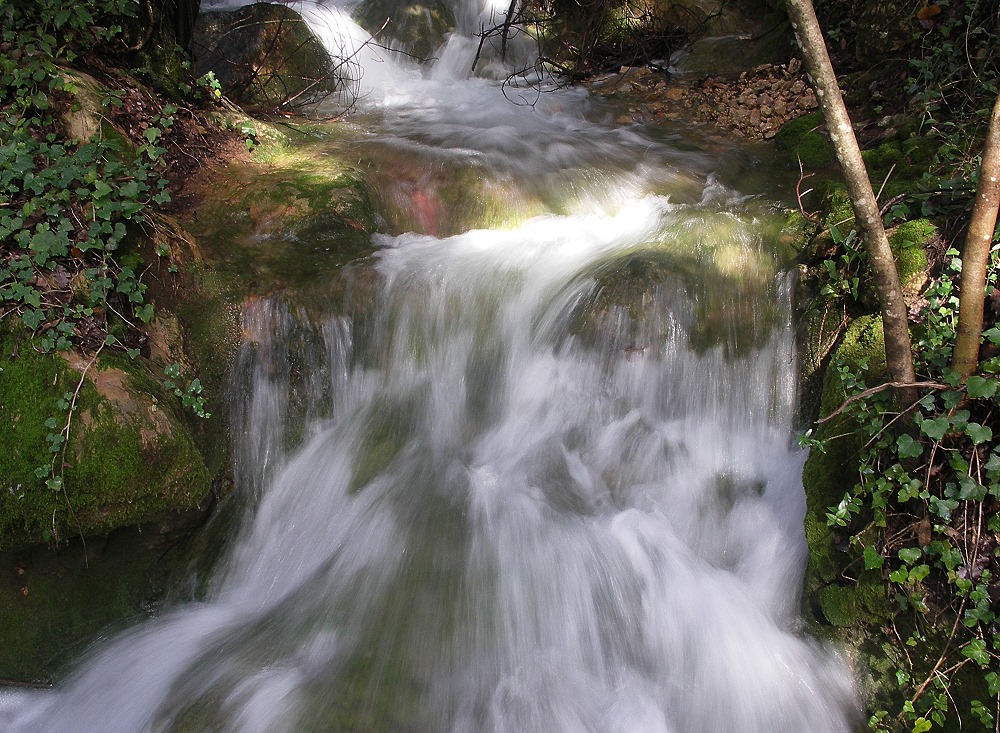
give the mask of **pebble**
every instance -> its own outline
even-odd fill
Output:
[[[614,83],[604,77],[590,87],[598,94],[627,93],[634,106],[637,101],[656,118],[697,119],[753,139],[772,139],[780,127],[788,121],[818,108],[817,96],[808,84],[800,61],[794,57],[785,65],[764,64],[740,74],[738,78],[710,77],[695,82],[679,82],[647,68],[622,66],[621,75]]]

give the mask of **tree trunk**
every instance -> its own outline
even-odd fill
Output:
[[[983,325],[985,287],[990,248],[997,221],[1000,202],[1000,96],[998,96],[992,114],[982,159],[976,198],[962,254],[962,269],[958,327],[952,362],[952,366],[964,379],[976,371]]]
[[[843,173],[858,227],[863,236],[882,314],[887,364],[891,381],[909,384],[915,380],[906,308],[893,255],[882,222],[878,206],[837,81],[811,0],[786,0],[789,17],[811,78]]]

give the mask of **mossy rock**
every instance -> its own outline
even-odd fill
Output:
[[[852,558],[836,547],[834,531],[827,523],[826,514],[830,507],[836,505],[858,480],[858,453],[861,447],[857,424],[844,414],[818,425],[815,438],[827,441],[825,450],[815,449],[811,451],[803,470],[803,481],[807,505],[805,529],[809,552],[806,580],[806,598],[822,607],[822,600],[812,596],[821,589],[838,582],[842,571]],[[884,339],[881,316],[867,315],[856,319],[849,325],[833,359],[858,370],[863,367],[876,378],[886,371]],[[837,370],[827,369],[824,379],[819,417],[831,415],[847,397]]]
[[[926,219],[918,219],[902,223],[888,232],[889,243],[895,258],[900,281],[904,292],[904,297],[911,299],[919,295],[927,281],[927,271],[928,265],[927,248],[940,236],[937,227]]]
[[[307,145],[298,157],[277,156],[269,165],[233,165],[201,187],[197,195],[202,200],[193,218],[184,223],[197,240],[206,271],[217,277],[231,277],[242,283],[246,294],[263,289],[329,288],[331,271],[367,258],[375,250],[370,236],[376,227],[374,205],[359,171],[308,155]]]
[[[455,26],[455,17],[450,5],[440,0],[403,4],[379,0],[362,0],[351,13],[356,21],[370,33],[376,33],[385,25],[384,34],[391,38],[394,46],[420,59],[429,59],[444,42],[447,34]]]
[[[677,222],[664,241],[614,255],[583,274],[595,282],[589,293],[581,300],[571,316],[570,331],[583,343],[610,352],[631,353],[657,347],[677,327],[687,336],[690,347],[699,352],[720,346],[729,353],[742,354],[767,342],[780,315],[774,305],[774,295],[758,297],[759,288],[774,288],[774,276],[781,265],[786,232],[783,219],[774,216],[765,238],[768,245],[747,243],[745,222],[728,214],[677,213]],[[670,325],[662,320],[663,309],[670,311]]]
[[[879,574],[865,570],[855,582],[842,584],[830,583],[817,592],[818,604],[825,621],[835,627],[844,629],[879,623],[891,617],[891,609],[886,594],[886,585]]]
[[[798,158],[806,169],[823,169],[832,166],[835,160],[833,146],[825,133],[825,127],[822,112],[814,112],[789,121],[779,129],[774,139],[778,147],[789,152],[793,159]]]
[[[190,527],[158,523],[119,529],[102,538],[91,538],[84,544],[78,538],[57,549],[45,544],[0,553],[0,565],[5,569],[0,584],[0,679],[32,683],[59,681],[69,670],[71,665],[101,633],[111,633],[150,615],[164,598],[167,588],[189,569],[189,555],[182,549]]]
[[[888,141],[874,148],[862,152],[862,158],[870,174],[885,174],[891,169],[899,166],[905,162],[905,156],[899,143],[895,141]]]
[[[823,207],[826,214],[824,218],[824,224],[827,229],[833,226],[845,234],[855,227],[855,217],[852,202],[845,186],[840,183],[827,184],[823,199]]]
[[[0,495],[0,549],[10,549],[42,542],[61,542],[73,536],[103,535],[117,528],[157,520],[171,512],[196,510],[211,493],[211,478],[185,424],[172,413],[170,398],[160,386],[160,400],[150,391],[151,379],[136,389],[135,378],[119,368],[96,363],[87,368],[89,360],[77,355],[40,354],[16,334],[8,332],[2,337],[0,399],[0,441],[10,448],[0,456],[0,472],[5,484]],[[65,459],[59,444],[50,442],[67,424],[67,412],[56,403],[76,395]],[[35,470],[64,460],[62,488],[50,490]]]
[[[243,106],[272,111],[291,105],[298,108],[337,92],[341,85],[340,75],[344,64],[334,59],[298,13],[290,7],[281,4],[258,3],[230,11],[202,12],[195,26],[192,47],[195,58],[194,75],[200,77],[212,71],[220,85],[224,95]]]

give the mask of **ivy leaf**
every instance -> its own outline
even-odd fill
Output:
[[[990,661],[990,657],[986,650],[986,643],[981,639],[974,639],[964,646],[961,650],[962,655],[978,663],[980,666],[987,667]]]
[[[933,726],[932,723],[923,717],[918,717],[915,721],[912,729],[913,733],[924,733],[931,730]]]
[[[901,560],[908,565],[911,565],[917,561],[922,555],[922,550],[918,548],[904,548],[898,551],[898,555]]]
[[[104,198],[113,191],[112,189],[108,184],[103,181],[97,181],[94,186],[93,199],[98,200]]]
[[[26,310],[22,315],[22,320],[28,327],[34,331],[45,321],[45,315],[43,311],[39,309],[32,309],[30,310]]]
[[[907,434],[902,434],[897,439],[897,453],[900,458],[912,458],[920,456],[924,450],[920,443]]]
[[[884,558],[874,547],[869,546],[864,549],[864,559],[865,569],[870,570],[881,568],[884,564]]]
[[[993,435],[992,430],[989,426],[983,426],[977,423],[968,423],[965,427],[965,434],[972,440],[974,445],[979,445],[992,439]]]
[[[997,380],[989,379],[976,375],[969,377],[966,383],[966,390],[969,397],[976,398],[991,398],[997,393]]]
[[[996,697],[1000,692],[1000,674],[995,672],[991,672],[985,676],[988,684],[988,689],[989,693],[992,697]]]
[[[958,477],[960,487],[959,498],[963,500],[983,501],[987,493],[987,489],[968,475],[962,475]]]
[[[925,419],[920,422],[920,429],[922,433],[934,440],[941,440],[949,429],[949,421],[947,417],[942,416],[932,419]]]

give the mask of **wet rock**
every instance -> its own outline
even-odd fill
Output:
[[[430,58],[446,38],[447,33],[455,26],[453,10],[447,3],[436,0],[403,4],[386,0],[363,0],[353,11],[352,16],[370,33],[377,33],[384,27],[384,31],[380,38],[387,36],[393,39],[402,49],[418,58]]]
[[[270,111],[300,107],[335,93],[342,85],[342,77],[347,70],[343,61],[333,59],[299,14],[285,5],[259,3],[232,10],[201,13],[195,27],[192,48],[196,60],[194,72],[198,78],[209,72],[214,73],[225,95],[242,106]]]

